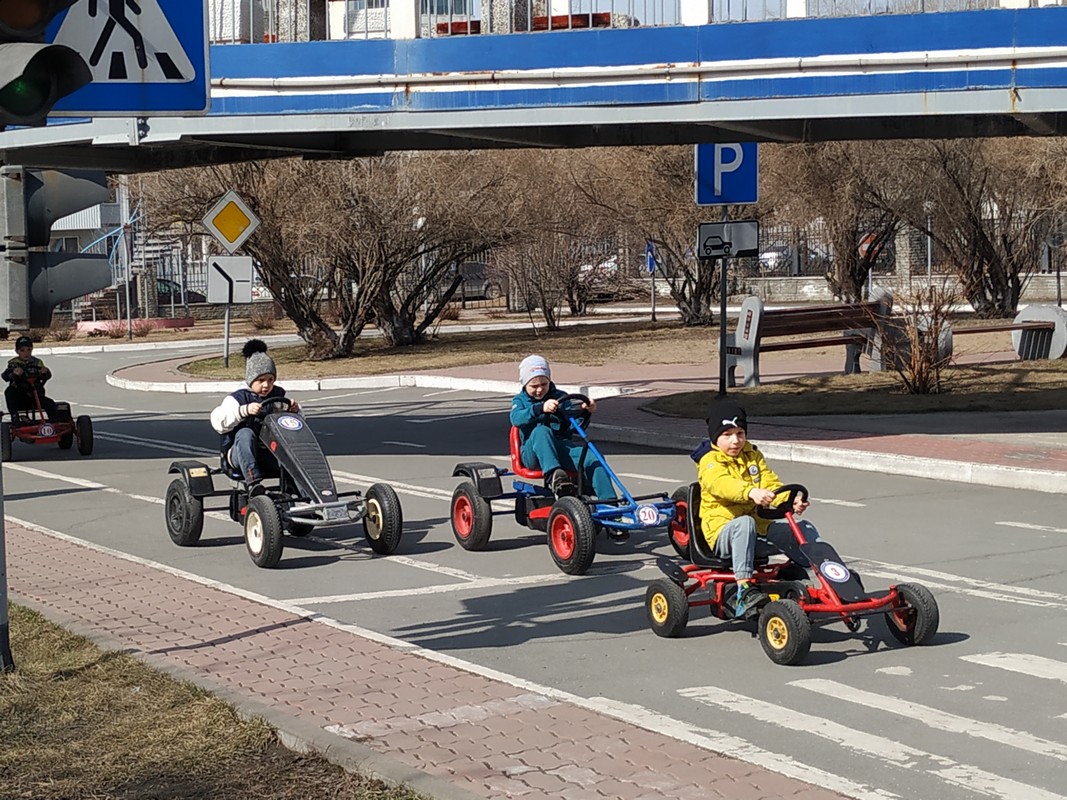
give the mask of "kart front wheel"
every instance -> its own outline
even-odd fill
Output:
[[[688,623],[689,611],[688,599],[683,588],[673,581],[661,578],[653,582],[646,592],[645,606],[649,626],[659,637],[676,638],[682,635]]]
[[[687,561],[690,559],[689,550],[689,530],[688,487],[680,487],[670,496],[675,505],[675,513],[668,525],[668,537],[671,544],[678,555]]]
[[[0,458],[5,463],[13,460],[12,436],[10,426],[6,421],[0,424]]]
[[[279,563],[283,549],[283,531],[280,516],[273,500],[268,495],[258,495],[250,500],[245,513],[244,528],[246,548],[254,564],[262,568],[273,568]]]
[[[363,520],[365,537],[374,552],[384,555],[390,554],[398,548],[402,534],[403,522],[400,500],[389,484],[378,483],[373,485],[368,489],[366,498],[367,512]]]
[[[451,504],[451,522],[454,536],[463,549],[470,551],[483,550],[488,543],[492,532],[493,519],[490,504],[478,492],[474,483],[469,480],[463,480],[454,491]]]
[[[558,499],[552,507],[547,526],[549,550],[555,563],[565,574],[578,575],[585,574],[595,558],[596,528],[588,507],[577,497],[565,496]]]
[[[811,643],[811,627],[809,619],[799,605],[794,600],[777,600],[766,605],[762,610],[759,617],[759,638],[764,651],[777,665],[795,665],[801,662],[809,652]]]
[[[939,608],[933,595],[924,585],[905,583],[897,586],[898,601],[893,610],[886,612],[885,616],[888,629],[894,638],[904,645],[920,645],[926,643],[936,634],[939,624]]]
[[[203,506],[200,499],[192,495],[186,482],[180,478],[175,478],[168,486],[165,497],[165,516],[167,531],[172,541],[178,546],[187,547],[197,544],[202,534],[204,519]]]
[[[65,450],[69,450],[73,446],[75,438],[73,431],[62,434],[58,442],[58,448]]]
[[[82,415],[77,418],[75,427],[76,431],[77,445],[78,450],[81,455],[86,456],[90,455],[93,451],[94,440],[92,422],[90,417],[86,415]]]

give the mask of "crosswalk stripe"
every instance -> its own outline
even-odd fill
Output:
[[[832,742],[845,750],[873,757],[914,772],[927,763],[926,772],[946,782],[980,794],[1010,800],[1065,800],[1064,796],[991,773],[972,765],[961,764],[949,758],[924,751],[896,741],[788,708],[731,692],[716,686],[704,686],[679,690],[679,694],[710,706],[721,708],[751,717],[779,728],[788,728],[808,736],[817,736]]]
[[[962,734],[991,741],[1025,751],[1067,761],[1067,746],[994,723],[988,723],[959,716],[896,697],[884,696],[827,679],[803,679],[790,682],[791,685],[810,690],[817,693],[918,721],[935,730]]]
[[[1034,677],[1067,683],[1067,663],[1031,654],[992,652],[991,653],[960,656],[961,660],[1023,674]]]

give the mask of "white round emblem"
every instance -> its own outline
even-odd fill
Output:
[[[844,565],[837,562],[829,561],[824,561],[819,568],[820,572],[828,579],[834,582],[841,583],[846,582],[850,576],[850,572]]]
[[[637,517],[641,524],[648,526],[656,525],[659,520],[659,513],[655,506],[646,504],[638,507],[637,512]]]
[[[303,427],[303,422],[299,417],[287,415],[283,415],[278,420],[278,424],[285,429],[296,431]]]

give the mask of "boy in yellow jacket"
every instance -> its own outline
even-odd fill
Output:
[[[721,557],[730,557],[738,586],[736,616],[751,616],[770,599],[756,587],[752,580],[754,558],[758,552],[777,553],[776,543],[796,541],[787,522],[761,519],[755,516],[756,508],[770,506],[783,482],[768,465],[759,450],[747,440],[747,416],[745,410],[730,398],[724,397],[712,401],[707,420],[711,448],[698,460],[698,478],[701,490],[700,516],[703,534],[711,550]],[[815,541],[819,534],[810,523],[802,522],[801,527],[807,541]],[[794,504],[793,513],[799,516],[810,504],[798,495]],[[800,562],[802,568],[810,565]]]

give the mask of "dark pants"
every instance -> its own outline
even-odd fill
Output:
[[[243,427],[236,432],[234,443],[228,453],[229,462],[241,475],[243,480],[249,483],[259,482],[265,477],[273,477],[277,475],[277,463],[273,455],[260,444],[257,431],[250,427]]]
[[[8,410],[13,418],[19,411],[34,411],[37,407],[34,397],[35,390],[48,420],[54,421],[56,417],[56,403],[44,394],[43,388],[26,385],[19,385],[12,383],[5,390],[5,399]]]

